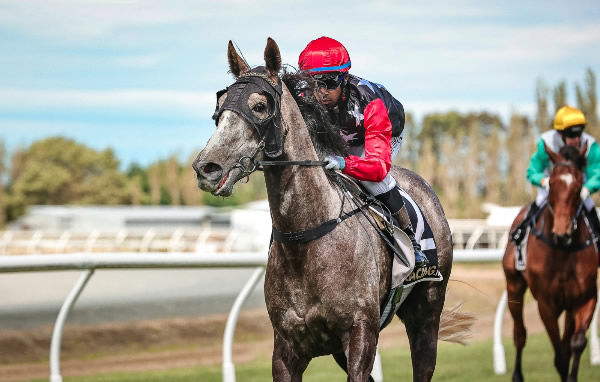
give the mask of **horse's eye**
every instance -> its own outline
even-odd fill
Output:
[[[255,105],[254,105],[252,109],[253,111],[258,113],[262,113],[266,111],[266,106],[264,103],[260,102]]]

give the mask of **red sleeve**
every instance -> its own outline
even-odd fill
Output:
[[[387,110],[382,100],[378,98],[369,103],[363,112],[364,116],[365,138],[365,154],[363,158],[352,155],[345,157],[346,167],[343,172],[357,179],[366,181],[379,182],[383,180],[390,170],[392,162],[391,157],[391,149],[392,127]]]

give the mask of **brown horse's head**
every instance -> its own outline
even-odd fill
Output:
[[[279,113],[278,104],[281,93],[281,87],[277,88],[279,71],[281,67],[280,51],[274,40],[269,38],[264,52],[265,66],[251,69],[236,51],[230,40],[228,47],[228,60],[231,73],[235,76],[236,82],[224,91],[217,93],[217,108],[214,116],[217,128],[204,149],[199,153],[192,166],[196,173],[199,188],[218,196],[230,196],[235,183],[247,176],[253,169],[254,159],[262,155],[262,149],[269,156],[281,155],[281,137],[280,124],[277,117]]]
[[[554,221],[552,229],[552,236],[555,243],[564,246],[571,245],[573,232],[576,228],[577,210],[581,202],[580,197],[580,193],[583,183],[583,175],[582,171],[585,166],[585,153],[587,149],[587,143],[579,150],[571,146],[566,145],[561,148],[559,153],[555,153],[545,145],[545,150],[554,166],[550,174],[549,181],[550,189],[549,187],[548,203],[554,216]]]

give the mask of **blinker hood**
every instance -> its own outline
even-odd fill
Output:
[[[259,72],[254,72],[257,68],[236,79],[235,83],[230,86],[226,89],[217,92],[217,105],[212,118],[215,120],[215,124],[217,124],[221,113],[226,110],[230,110],[241,116],[250,124],[254,127],[260,138],[264,140],[265,144],[264,152],[269,157],[276,158],[282,154],[282,139],[280,125],[281,118],[279,105],[282,92],[281,80],[280,79],[275,87],[266,79],[266,75]],[[252,93],[258,93],[263,95],[267,98],[268,112],[268,117],[264,119],[259,119],[253,114],[248,105],[248,99]],[[218,99],[227,91],[227,96],[222,106],[219,108]]]

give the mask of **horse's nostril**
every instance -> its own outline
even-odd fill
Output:
[[[204,166],[203,171],[204,173],[209,174],[220,170],[221,168],[220,166],[214,163],[208,163]]]

